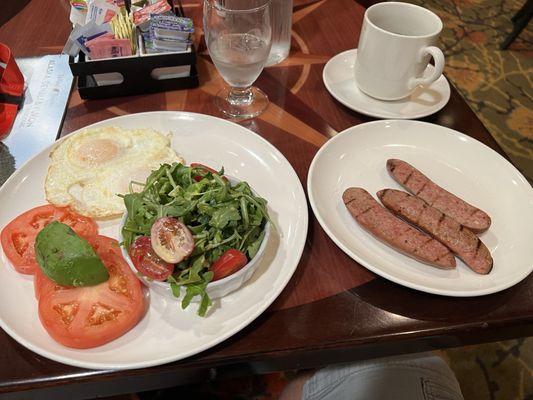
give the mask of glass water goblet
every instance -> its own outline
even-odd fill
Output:
[[[205,38],[210,55],[218,71],[230,87],[222,89],[216,94],[214,101],[217,106],[225,115],[236,118],[252,118],[262,113],[267,107],[269,102],[265,93],[252,85],[259,76],[264,67],[270,52],[272,35],[271,22],[271,0],[204,0],[204,14],[203,18]]]

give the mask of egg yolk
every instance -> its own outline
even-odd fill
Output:
[[[102,164],[116,157],[119,151],[117,144],[113,141],[109,139],[95,139],[84,143],[79,147],[78,152],[79,159],[84,163],[90,165],[95,165]]]

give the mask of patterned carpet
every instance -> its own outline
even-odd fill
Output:
[[[512,28],[511,18],[526,0],[411,0],[410,2],[418,4],[430,9],[439,15],[443,21],[445,27],[440,39],[442,48],[446,57],[445,73],[518,168],[533,182],[533,68],[533,31],[531,23],[505,52],[500,50],[500,45]]]
[[[443,355],[456,375],[461,387],[465,400],[533,400],[533,338],[528,338],[459,348],[443,351]]]

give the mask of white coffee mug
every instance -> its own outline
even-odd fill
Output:
[[[420,85],[429,85],[441,76],[444,66],[444,56],[441,50],[434,46],[443,27],[442,21],[436,14],[422,7],[406,3],[396,2],[385,2],[376,4],[368,8],[365,13],[355,63],[355,80],[361,91],[373,97],[383,100],[395,100],[403,98],[409,95]],[[435,64],[430,76],[422,76],[432,56]]]

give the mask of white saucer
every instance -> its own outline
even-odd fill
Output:
[[[388,119],[413,119],[425,117],[438,111],[446,105],[450,97],[450,86],[444,74],[429,86],[418,88],[412,95],[401,100],[391,101],[382,101],[369,96],[360,91],[355,82],[354,73],[354,65],[357,54],[357,48],[340,53],[329,60],[323,71],[323,81],[328,91],[334,98],[347,107],[362,114],[374,117]],[[424,74],[428,76],[434,67],[429,64]]]

